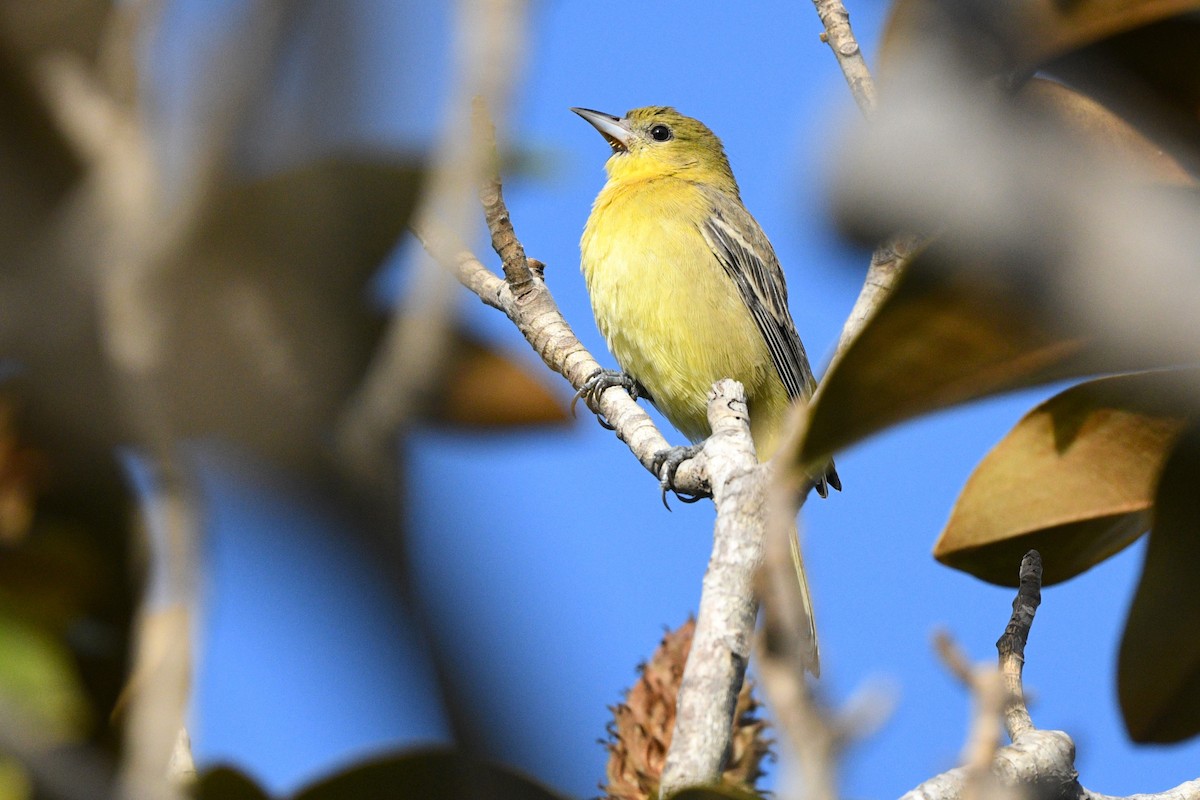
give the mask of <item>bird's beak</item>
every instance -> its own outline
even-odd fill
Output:
[[[626,152],[633,135],[628,123],[622,118],[594,110],[572,107],[570,110],[577,114],[594,126],[609,144],[614,153]]]

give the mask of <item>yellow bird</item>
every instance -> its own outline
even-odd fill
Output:
[[[792,402],[806,402],[817,385],[789,310],[783,273],[770,242],[744,205],[720,139],[702,123],[667,107],[644,107],[619,117],[583,108],[571,109],[595,127],[613,150],[606,164],[608,180],[596,199],[581,240],[581,264],[596,321],[623,373],[598,374],[586,390],[593,393],[619,384],[650,400],[692,443],[710,435],[706,409],[708,392],[717,380],[728,377],[742,382],[747,394],[752,435],[760,461],[772,456]],[[678,464],[698,450],[692,446],[661,454],[664,485],[669,485]],[[822,475],[814,476],[817,493],[827,497],[829,487],[842,488],[832,461]],[[809,594],[797,550],[797,571],[806,602]],[[811,667],[817,672],[815,634],[813,630]]]

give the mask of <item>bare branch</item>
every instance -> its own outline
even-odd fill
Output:
[[[1000,732],[999,719],[1004,702],[1003,685],[998,669],[991,666],[973,666],[948,632],[940,630],[935,636],[935,648],[948,670],[970,690],[976,705],[971,728],[964,751],[961,772],[963,779],[961,794],[966,800],[978,800],[986,795],[994,788],[991,773],[992,764],[1000,747]]]
[[[718,783],[728,753],[735,706],[750,656],[758,605],[753,583],[762,561],[765,485],[752,441],[744,389],[740,383],[727,379],[717,382],[709,396],[708,413],[712,434],[703,446],[717,514],[712,554],[704,580],[692,649],[687,660],[678,699],[675,729],[664,769],[661,792],[664,797],[689,785]]]
[[[115,91],[83,61],[66,56],[48,56],[37,68],[38,85],[59,126],[84,161],[88,171],[70,215],[63,217],[62,241],[76,246],[70,257],[87,259],[81,265],[94,283],[107,368],[120,395],[122,419],[152,462],[156,480],[143,501],[147,523],[157,529],[159,595],[182,610],[192,607],[197,582],[195,553],[199,524],[195,501],[177,456],[166,377],[171,306],[165,299],[212,197],[229,164],[236,131],[265,87],[286,16],[280,2],[258,2],[219,65],[221,72],[208,84],[216,95],[188,177],[181,192],[167,191],[146,116],[139,112],[131,75],[117,76]],[[136,621],[136,686],[130,693],[122,787],[131,797],[174,798],[182,795],[167,779],[173,749],[182,727],[190,685],[190,633],[187,613],[163,616],[148,607],[148,591]],[[146,0],[114,9],[112,14],[132,17],[112,20],[104,50],[110,63],[135,51],[139,26],[155,23],[155,2]],[[95,246],[78,247],[97,220],[100,230]]]
[[[1200,778],[1185,783],[1160,793],[1148,794],[1136,794],[1125,797],[1117,797],[1105,795],[1084,789],[1082,796],[1083,800],[1200,800]]]
[[[791,542],[796,536],[795,507],[787,494],[773,490],[768,497],[768,526],[766,534],[764,565],[757,578],[763,612],[757,650],[757,671],[779,728],[783,731],[803,773],[804,796],[813,800],[836,800],[838,794],[838,769],[842,754],[855,743],[873,734],[891,714],[895,704],[894,693],[885,687],[869,685],[859,690],[839,711],[829,708],[816,694],[806,676],[807,623],[803,616],[803,604],[792,561]],[[794,796],[781,790],[781,797]],[[808,484],[801,488],[807,494]]]
[[[1030,551],[1023,559],[1020,572],[1021,587],[1013,604],[1014,612],[1004,634],[998,643],[999,668],[973,668],[947,634],[937,636],[937,650],[952,673],[971,689],[977,708],[965,753],[964,766],[933,777],[904,795],[902,800],[954,800],[978,798],[1002,789],[1018,789],[1039,797],[1079,798],[1083,795],[1074,766],[1075,750],[1071,737],[1060,731],[1041,731],[1033,728],[1024,705],[1020,673],[1024,647],[1040,595],[1041,561],[1037,551]],[[998,720],[1003,713],[1013,744],[998,748]],[[1019,705],[1027,724],[1013,724],[1013,705]]]
[[[1030,550],[1022,560],[1019,575],[1020,580],[1019,591],[1013,602],[1013,611],[1004,633],[997,642],[998,657],[1006,693],[1004,708],[1005,724],[1010,737],[1014,741],[1027,731],[1033,729],[1033,724],[1024,699],[1022,676],[1024,661],[1024,650],[1037,608],[1041,600],[1042,565],[1040,555],[1036,550]]]
[[[860,48],[849,23],[849,14],[841,0],[812,0],[825,29],[821,39],[830,45],[841,68],[856,102],[866,117],[871,117],[877,104],[876,89]]]
[[[474,122],[489,158],[488,165],[479,193],[487,226],[491,234],[491,245],[501,260],[506,279],[513,293],[519,297],[531,287],[533,277],[523,246],[517,237],[506,205],[504,201],[499,166],[499,157],[495,142],[495,130],[486,106],[481,98],[476,98],[474,108]]]
[[[906,261],[919,244],[919,237],[909,234],[895,236],[883,243],[873,252],[863,287],[844,325],[835,350],[834,361],[839,358],[864,327],[868,320],[891,292],[895,284],[902,274]]]

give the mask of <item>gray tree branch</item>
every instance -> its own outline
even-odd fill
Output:
[[[876,88],[858,43],[849,25],[849,14],[841,0],[812,0],[825,29],[820,38],[829,45],[842,70],[852,94],[863,113],[869,118],[873,112],[877,103]]]
[[[768,468],[758,463],[750,433],[748,411],[743,385],[728,379],[717,382],[709,396],[708,414],[712,433],[703,446],[717,514],[712,553],[704,579],[693,644],[684,671],[677,704],[676,723],[660,789],[663,797],[690,785],[718,783],[728,751],[736,703],[750,655],[758,608],[754,579],[762,563],[765,519],[766,480],[762,473]]]

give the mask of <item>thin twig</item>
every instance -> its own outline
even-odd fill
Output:
[[[478,136],[484,143],[485,151],[489,154],[488,165],[479,193],[486,223],[491,235],[492,248],[501,259],[506,280],[514,295],[519,298],[532,287],[533,277],[524,248],[516,235],[503,195],[501,177],[499,171],[499,157],[495,143],[495,130],[487,108],[481,98],[475,98],[474,123],[479,132]]]
[[[167,378],[172,306],[163,298],[179,276],[179,270],[229,165],[238,129],[266,86],[286,15],[280,1],[254,3],[254,12],[238,29],[238,39],[214,65],[219,74],[206,84],[215,96],[181,191],[169,191],[129,72],[118,78],[115,93],[85,62],[65,56],[50,58],[37,66],[40,86],[61,130],[89,168],[77,209],[84,211],[63,223],[84,230],[99,220],[102,232],[98,244],[86,252],[99,308],[100,335],[127,426],[151,462],[158,479],[142,499],[148,516],[160,520],[160,595],[184,609],[194,606],[197,564],[198,514],[184,470],[178,460]],[[122,781],[131,797],[179,798],[179,788],[168,783],[169,763],[184,720],[191,670],[187,616],[152,633],[148,591],[136,621],[136,661],[143,670],[129,707]],[[148,0],[114,9],[113,15],[133,15],[129,21],[113,17],[103,49],[110,64],[137,49],[137,35],[155,21],[157,2]],[[147,651],[150,641],[164,638],[159,656]],[[63,241],[80,241],[79,230],[65,230]]]
[[[769,493],[764,565],[756,579],[762,607],[762,623],[757,644],[757,672],[771,704],[776,723],[785,736],[803,774],[803,795],[810,800],[835,800],[838,796],[838,778],[841,756],[849,747],[874,733],[891,714],[895,704],[894,692],[878,685],[869,685],[861,689],[836,712],[821,701],[805,674],[808,629],[792,561],[790,540],[795,536],[794,507],[786,495],[777,491]],[[787,799],[799,795],[784,788],[779,795]]]
[[[829,44],[843,72],[853,96],[863,113],[868,117],[872,115],[877,104],[876,89],[860,48],[849,23],[849,14],[841,0],[812,0],[825,29],[820,39]]]
[[[776,679],[763,681],[778,713],[783,715],[789,698],[806,697],[803,648],[788,640],[807,623],[796,618],[795,609],[802,605],[789,585],[793,583],[790,551],[793,522],[813,487],[813,480],[799,469],[775,469],[764,574],[764,659],[770,659]],[[834,359],[835,363],[892,290],[915,243],[914,236],[896,236],[874,251],[862,290],[840,333]],[[822,39],[830,44],[855,98],[866,117],[872,116],[876,102],[875,86],[849,23],[849,15],[840,0],[814,0],[814,5],[825,29]],[[828,762],[837,756],[837,749],[813,745],[828,738],[825,723],[817,714],[802,714],[803,720],[791,714],[794,727],[806,724],[814,727],[810,732],[788,730],[810,786],[816,785],[815,797],[836,796],[836,765]],[[797,407],[791,416],[774,459],[779,465],[796,465],[808,422],[804,407]]]
[[[998,668],[972,668],[947,635],[941,634],[937,640],[938,650],[951,672],[970,688],[977,705],[972,730],[968,737],[963,766],[931,778],[903,796],[902,800],[960,800],[985,796],[997,786],[1025,789],[1035,796],[1082,798],[1085,792],[1079,784],[1074,766],[1075,750],[1071,737],[1060,731],[1043,731],[1034,729],[1024,706],[1020,667],[1023,663],[1023,650],[1040,596],[1041,561],[1037,551],[1031,551],[1023,558],[1020,570],[1021,586],[1013,603],[1014,612],[997,646],[999,651]],[[999,717],[1004,718],[1013,743],[998,748]],[[1024,724],[1012,722],[1014,705],[1019,705]]]
[[[1079,784],[1075,764],[1075,745],[1065,732],[1035,729],[1025,705],[1022,680],[1025,646],[1040,599],[1042,564],[1039,552],[1031,550],[1023,558],[1020,569],[1020,587],[1013,603],[1013,613],[1003,635],[997,643],[1000,681],[992,681],[993,700],[986,720],[982,720],[984,701],[979,695],[979,672],[966,666],[966,659],[951,645],[939,644],[939,650],[955,675],[966,679],[975,691],[980,706],[964,766],[934,776],[904,795],[900,800],[961,800],[970,796],[979,797],[985,780],[989,797],[996,786],[1017,791],[1023,796],[1059,798],[1063,800],[1200,800],[1200,778],[1156,794],[1138,794],[1123,798],[1104,795],[1086,789]],[[1002,716],[1013,743],[997,749],[992,745],[998,726],[994,723],[996,716]]]
[[[1005,725],[1010,737],[1014,741],[1027,731],[1034,728],[1024,697],[1022,676],[1024,661],[1024,651],[1036,611],[1041,601],[1042,562],[1039,552],[1031,549],[1022,560],[1019,575],[1019,590],[1012,604],[1013,611],[1005,631],[996,643],[1000,667],[1006,693],[1004,708]]]
[[[991,666],[973,666],[948,632],[940,630],[935,636],[935,647],[944,665],[970,692],[975,701],[975,709],[963,754],[963,783],[961,795],[965,800],[977,800],[988,795],[993,783],[991,771],[993,762],[1000,747],[1000,727],[999,722],[1004,701],[1003,686],[998,669]]]
[[[919,237],[909,234],[901,234],[891,238],[879,245],[873,253],[861,291],[844,325],[835,350],[833,361],[837,361],[865,326],[868,320],[891,292],[901,275],[908,259],[919,244]]]

